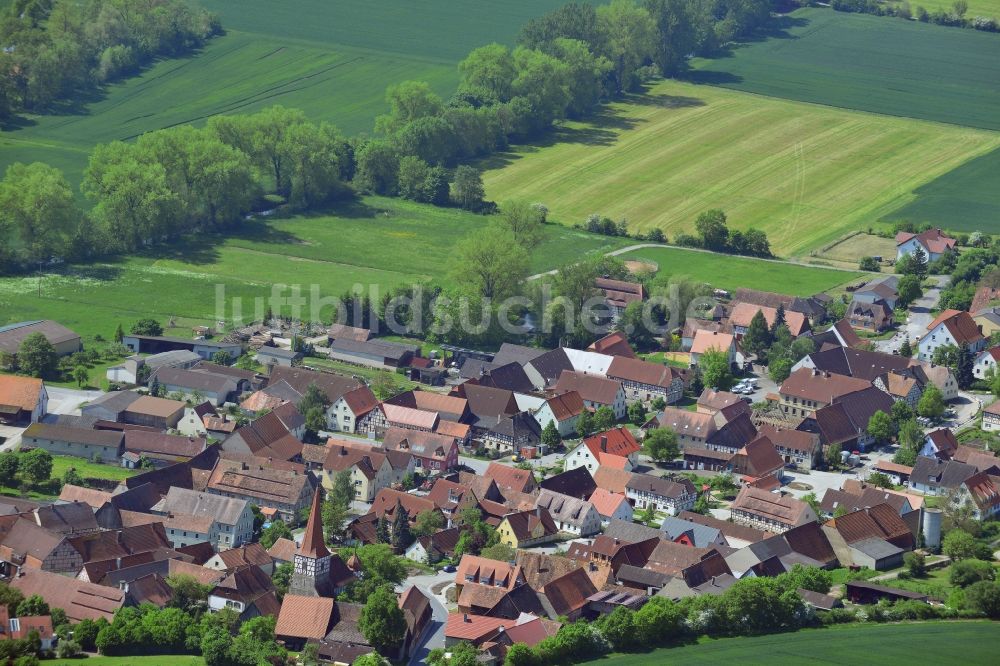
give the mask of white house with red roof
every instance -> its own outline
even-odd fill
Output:
[[[955,250],[956,240],[944,235],[940,229],[936,228],[916,234],[909,232],[900,232],[896,234],[897,252],[897,261],[905,256],[913,254],[919,246],[926,256],[926,261],[937,261],[946,251]]]
[[[613,493],[603,488],[598,487],[591,496],[589,500],[601,517],[602,524],[606,525],[613,519],[631,522],[633,518],[633,509],[624,494]]]
[[[566,454],[564,467],[566,471],[581,467],[585,467],[592,473],[602,466],[631,472],[638,462],[638,455],[641,447],[630,431],[623,427],[596,434],[585,439],[578,445]]]
[[[952,309],[947,309],[940,313],[927,327],[927,332],[920,340],[918,344],[918,359],[925,361],[932,360],[934,352],[937,348],[946,345],[953,345],[957,347],[965,344],[974,355],[985,349],[988,341],[968,312]]]
[[[978,354],[975,359],[973,369],[973,375],[978,379],[982,379],[986,377],[988,372],[991,368],[996,370],[998,360],[1000,360],[1000,346],[996,346],[991,348],[984,350]]]

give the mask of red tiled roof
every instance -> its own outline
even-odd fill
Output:
[[[584,443],[597,459],[601,460],[602,454],[625,457],[638,452],[642,449],[629,429],[625,427],[620,427],[593,435],[585,439]]]
[[[33,411],[38,403],[44,385],[42,380],[33,378],[10,375],[0,375],[0,406],[12,406],[28,412]]]
[[[481,616],[465,613],[450,613],[448,617],[445,628],[445,638],[456,640],[467,640],[474,643],[502,626],[513,624],[512,620],[506,618]]]
[[[591,351],[621,358],[636,359],[636,354],[629,344],[626,337],[621,332],[614,332],[606,336],[597,340],[588,347],[586,351]]]
[[[600,487],[590,496],[589,500],[601,516],[606,517],[612,516],[622,503],[627,503],[626,497],[622,494],[612,493]]]
[[[601,405],[613,405],[621,388],[621,382],[610,379],[593,375],[587,375],[569,370],[563,370],[555,386],[555,393],[563,393],[576,390],[584,400]]]
[[[279,637],[314,639],[318,640],[326,638],[334,612],[335,602],[333,598],[305,596],[287,594],[283,599],[275,628],[275,635]]]

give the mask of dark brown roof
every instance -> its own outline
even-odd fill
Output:
[[[567,616],[580,610],[587,604],[587,598],[598,591],[583,568],[577,568],[570,572],[545,584],[541,591],[554,611],[554,617]]]
[[[120,589],[84,582],[65,576],[36,569],[25,568],[11,582],[11,586],[17,589],[26,597],[38,594],[53,608],[62,608],[72,622],[79,622],[84,619],[98,619],[103,618],[110,622],[113,618],[115,611],[123,606],[125,593]]]
[[[726,536],[743,541],[754,543],[761,541],[772,535],[766,532],[743,526],[727,521],[718,519],[712,516],[708,516],[688,511],[682,511],[678,516],[679,518],[702,525],[716,528]]]
[[[581,466],[544,479],[539,485],[542,489],[551,491],[563,495],[580,499],[587,499],[598,486],[589,471]]]
[[[206,440],[201,437],[184,436],[131,430],[124,433],[125,450],[160,457],[189,459],[202,452],[206,445]]]
[[[269,385],[284,381],[301,395],[305,394],[310,385],[314,384],[326,394],[331,403],[335,402],[348,392],[361,386],[360,382],[350,377],[332,373],[318,372],[296,367],[274,366],[271,371],[268,383]]]
[[[162,523],[153,523],[79,536],[70,539],[70,543],[83,557],[84,562],[98,561],[124,557],[130,555],[171,547]]]
[[[679,498],[686,494],[690,495],[695,492],[694,486],[690,480],[684,477],[659,477],[646,474],[634,474],[627,484],[627,489],[651,493],[662,497]]]
[[[270,556],[261,544],[255,542],[227,550],[220,551],[218,555],[226,570],[233,570],[245,567],[252,566],[257,567],[270,565],[272,562]]]
[[[577,391],[585,401],[603,405],[613,405],[621,388],[621,382],[593,375],[588,375],[565,369],[560,375],[555,387],[557,393],[572,391]]]
[[[290,468],[279,468],[274,460],[250,457],[246,460],[219,458],[206,486],[211,489],[225,493],[230,493],[238,497],[252,497],[266,506],[272,502],[296,505],[303,493],[304,487],[311,482],[303,466],[299,465]]]
[[[831,403],[838,397],[867,388],[871,385],[869,381],[844,375],[834,374],[806,368],[800,368],[789,376],[779,387],[780,394],[824,403]]]
[[[532,530],[540,523],[543,528],[544,535],[555,535],[558,530],[551,516],[547,510],[543,508],[538,508],[534,510],[524,511],[507,514],[504,518],[510,526],[514,534],[519,541],[532,538],[531,535]]]
[[[120,447],[123,440],[123,433],[113,431],[88,429],[42,423],[32,423],[22,434],[22,438],[33,438],[64,442],[78,443],[106,447]]]
[[[457,387],[457,394],[467,399],[470,412],[480,418],[498,418],[502,416],[514,414],[519,411],[512,391],[485,386],[481,386],[469,381]]]

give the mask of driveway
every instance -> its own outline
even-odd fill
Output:
[[[415,649],[409,662],[410,666],[417,666],[426,662],[427,655],[431,650],[445,647],[445,638],[444,633],[448,614],[444,592],[450,585],[443,588],[440,594],[435,594],[432,588],[445,583],[453,583],[455,573],[440,572],[434,575],[423,575],[410,577],[397,587],[397,592],[403,592],[410,584],[414,585],[429,598],[432,608],[432,620],[429,627],[425,632],[420,645]]]
[[[45,386],[49,397],[47,414],[60,415],[80,415],[80,405],[93,400],[105,394],[101,391],[90,391],[68,388]],[[0,437],[7,438],[0,447],[0,451],[13,450],[19,447],[24,428],[18,428],[7,426],[0,426]]]
[[[876,341],[875,346],[877,351],[889,353],[898,352],[903,340],[908,339],[913,344],[926,333],[927,327],[933,319],[931,312],[940,300],[941,288],[946,285],[949,280],[948,276],[936,276],[931,278],[936,282],[934,286],[927,289],[921,298],[914,301],[910,306],[906,322],[897,331],[896,335],[887,340]]]
[[[467,466],[474,470],[477,474],[481,475],[485,473],[491,461],[489,461],[459,455],[459,463]],[[509,462],[509,455],[508,460]]]

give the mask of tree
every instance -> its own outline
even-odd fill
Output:
[[[920,416],[933,419],[939,418],[945,412],[945,405],[941,391],[934,384],[929,384],[925,387],[917,405],[917,412]]]
[[[417,536],[431,536],[445,527],[445,521],[442,513],[438,511],[426,510],[417,514],[413,529],[413,534]]]
[[[49,615],[50,611],[50,607],[40,595],[35,594],[28,597],[19,603],[15,612],[17,617],[34,616],[40,616]]]
[[[504,662],[504,666],[541,666],[541,659],[534,649],[523,643],[516,643],[509,647]]]
[[[732,386],[733,378],[728,352],[719,350],[709,349],[699,356],[698,363],[705,385],[716,390],[727,390]]]
[[[542,228],[542,217],[539,211],[524,201],[507,201],[500,207],[499,225],[510,233],[514,241],[529,251],[538,245],[541,240]]]
[[[593,412],[587,409],[585,409],[581,414],[577,422],[577,434],[581,437],[586,437],[592,434],[595,430],[593,419]]]
[[[270,548],[279,538],[294,539],[291,530],[285,522],[279,518],[270,523],[270,525],[263,530],[260,539],[260,544],[265,548]]]
[[[985,561],[973,559],[964,559],[954,563],[951,567],[949,578],[952,585],[964,588],[981,581],[993,581],[996,576],[995,570],[991,563]]]
[[[867,432],[879,442],[885,443],[889,441],[893,433],[893,425],[889,414],[881,410],[877,410],[870,418],[867,427]]]
[[[649,431],[643,441],[643,451],[655,461],[668,461],[673,460],[679,456],[680,452],[676,434],[673,430],[665,428],[656,428]]]
[[[351,473],[349,469],[339,471],[334,475],[333,486],[329,494],[329,501],[342,507],[348,508],[355,498],[355,491]]]
[[[913,351],[909,339],[904,339],[900,346],[899,351],[899,355],[903,357],[909,358],[913,356]]]
[[[130,329],[130,333],[134,335],[151,336],[161,336],[163,333],[163,329],[159,322],[150,318],[144,318],[137,321]]]
[[[728,250],[729,238],[729,232],[725,213],[717,208],[701,213],[696,220],[695,227],[701,239],[702,245],[705,249],[722,252]]]
[[[752,318],[741,340],[741,344],[743,349],[755,355],[760,356],[769,348],[772,342],[772,337],[762,310],[758,310]]]
[[[386,91],[386,100],[390,108],[390,114],[376,118],[376,130],[387,134],[397,130],[412,121],[421,118],[438,116],[443,112],[444,105],[440,97],[432,91],[428,83],[421,81],[406,81],[388,87]]]
[[[327,500],[322,503],[321,512],[321,516],[324,532],[328,540],[338,539],[344,534],[344,524],[347,518],[350,504],[346,505],[340,502]]]
[[[496,102],[507,102],[511,97],[516,71],[512,54],[507,47],[494,43],[473,50],[459,65],[459,71],[461,78],[461,86],[466,89],[483,91],[490,100]]]
[[[825,453],[825,459],[828,467],[833,468],[839,467],[842,463],[842,449],[841,445],[837,443],[834,443],[827,446]]]
[[[814,492],[809,492],[801,497],[801,501],[802,501],[809,505],[817,516],[821,515],[820,503],[819,500]]]
[[[615,423],[615,415],[612,409],[608,405],[603,405],[594,412],[593,426],[595,432],[603,432],[612,429]]]
[[[73,372],[73,378],[81,389],[88,385],[90,378],[89,369],[81,365],[80,366],[76,366]]]
[[[384,652],[395,649],[403,639],[406,629],[406,622],[395,595],[390,587],[380,587],[369,596],[361,612],[358,622],[358,627],[368,641],[377,651]]]
[[[894,429],[898,431],[902,424],[907,421],[912,420],[914,416],[914,412],[907,402],[900,400],[893,403],[890,411],[890,415]]]
[[[1000,586],[996,582],[983,581],[973,584],[964,590],[966,603],[969,608],[986,616],[992,619],[1000,618]]]
[[[859,262],[859,269],[863,271],[868,271],[877,272],[881,270],[880,262],[873,256],[863,256]]]
[[[364,143],[357,152],[357,166],[353,183],[362,190],[378,194],[391,195],[397,191],[399,174],[400,159],[396,148],[390,141],[371,140]]]
[[[382,656],[375,652],[371,652],[360,656],[353,661],[352,666],[389,666],[389,662]],[[307,644],[307,650],[310,645],[316,645],[314,644]],[[310,666],[307,662],[303,666]]]
[[[871,485],[878,488],[893,489],[893,484],[891,480],[886,474],[878,472],[871,472],[866,481]]]
[[[79,222],[80,214],[74,200],[73,191],[61,171],[43,163],[36,162],[31,164],[13,163],[7,169],[0,186],[0,238],[6,229],[7,241],[20,248],[19,254],[24,263],[31,265],[49,261],[64,249],[69,234],[76,229]]]
[[[628,419],[634,426],[640,426],[644,424],[646,420],[646,411],[641,401],[636,401],[628,406]]]
[[[907,307],[914,301],[922,296],[921,278],[915,275],[904,275],[899,280],[897,287],[897,292],[898,296],[897,303],[897,307]]]
[[[562,438],[555,424],[555,420],[550,420],[543,429],[541,435],[541,443],[547,452],[552,452],[559,448],[562,442]]]
[[[926,557],[921,553],[915,552],[909,552],[904,555],[904,563],[910,575],[915,578],[923,578],[926,574]]]
[[[287,592],[290,584],[293,571],[292,563],[285,562],[275,567],[272,577],[272,581],[275,586],[277,592],[280,600]]]
[[[18,348],[17,362],[21,371],[35,377],[44,378],[55,376],[58,363],[58,355],[54,347],[42,333],[32,333],[24,338]]]
[[[460,284],[466,285],[482,298],[500,300],[518,293],[527,274],[529,257],[527,252],[522,246],[515,242],[509,233],[497,228],[486,228],[470,234],[455,245],[455,277]]]
[[[19,466],[19,457],[17,453],[13,451],[7,451],[0,454],[0,485],[9,486],[14,482]]]
[[[972,385],[975,380],[973,371],[975,359],[967,343],[963,342],[959,347],[957,354],[956,366],[955,368],[956,380],[960,389],[967,389]]]
[[[21,454],[19,465],[21,472],[36,484],[41,483],[48,480],[51,476],[53,461],[51,454],[47,451],[43,449],[33,449]]]
[[[793,363],[792,359],[785,356],[779,356],[775,358],[770,358],[768,366],[768,375],[776,384],[780,384],[790,376]],[[773,357],[773,354],[768,355]]]
[[[200,584],[193,576],[185,574],[175,574],[167,577],[166,581],[173,591],[169,606],[187,611],[195,609],[205,603],[213,586]]]
[[[516,550],[506,544],[499,542],[491,546],[484,547],[480,552],[480,557],[506,562],[513,561],[516,556]]]
[[[657,33],[655,24],[647,11],[630,0],[613,0],[610,4],[597,7],[597,24],[601,37],[599,51],[611,64],[615,91],[619,94],[635,88],[639,84],[638,69],[652,56]]]
[[[476,211],[481,209],[485,192],[483,182],[479,171],[473,167],[466,165],[461,165],[456,169],[454,181],[452,187],[452,196],[456,204],[465,210]]]
[[[966,559],[970,559],[975,557],[976,549],[976,544],[972,535],[965,531],[960,529],[953,529],[946,534],[942,544],[942,552],[951,559],[956,562]]]

